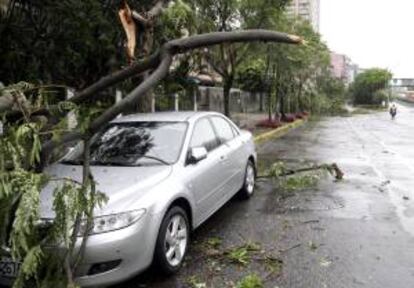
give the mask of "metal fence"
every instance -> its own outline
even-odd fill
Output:
[[[192,91],[186,91],[186,92],[169,95],[156,96],[155,107],[155,111],[188,111],[192,110],[205,111],[211,111],[224,112],[224,102],[223,87],[214,87],[200,86]],[[243,91],[239,89],[231,89],[230,94],[230,111],[234,113],[254,113],[263,111],[264,107],[264,103],[266,96],[264,93],[258,93]]]

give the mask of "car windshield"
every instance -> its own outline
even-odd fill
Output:
[[[187,124],[183,122],[127,122],[123,123],[110,123],[104,130],[93,137],[91,144],[91,165],[126,166],[159,165],[169,165],[175,163],[178,159],[184,139],[185,133],[187,128]],[[61,162],[64,164],[81,165],[83,156],[83,146],[80,142],[74,149],[65,156]]]

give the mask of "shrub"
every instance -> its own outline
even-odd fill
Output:
[[[295,121],[296,119],[296,115],[294,114],[285,114],[284,117],[283,115],[281,120],[284,122],[286,122],[290,123]]]
[[[298,119],[304,119],[308,117],[309,115],[309,113],[307,112],[299,112],[295,114],[295,117]]]
[[[392,74],[388,70],[380,69],[370,69],[358,75],[350,88],[351,93],[355,104],[376,105],[381,104],[387,94],[382,91],[387,88],[389,80],[392,78]]]
[[[274,120],[264,119],[266,120],[262,120],[257,123],[256,126],[262,128],[277,128],[283,125],[282,124],[279,120]]]

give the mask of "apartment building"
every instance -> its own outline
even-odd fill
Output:
[[[351,59],[347,56],[342,54],[334,53],[336,52],[331,52],[331,69],[332,75],[336,78],[343,80],[346,84],[350,84],[354,81],[359,69],[358,65],[357,65],[351,61]]]
[[[289,15],[293,15],[309,21],[313,27],[316,32],[319,32],[320,26],[320,0],[291,0],[291,2],[287,8],[287,12]]]

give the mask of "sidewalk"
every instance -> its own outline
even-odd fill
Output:
[[[234,113],[231,118],[240,128],[248,130],[254,132],[256,128],[256,124],[260,121],[264,119],[267,119],[268,115],[268,114],[263,112],[261,113]]]

